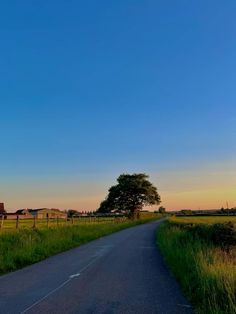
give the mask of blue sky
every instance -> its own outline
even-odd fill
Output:
[[[224,193],[235,188],[236,137],[236,94],[235,90],[236,72],[236,37],[235,1],[132,1],[18,1],[8,1],[0,4],[0,36],[1,40],[0,59],[0,107],[1,111],[0,197],[10,210],[20,207],[38,207],[43,206],[82,209],[95,209],[106,194],[108,188],[122,172],[147,172],[154,183],[158,186],[164,205],[170,208],[199,207],[213,207],[225,201],[225,194],[215,201],[214,194],[204,203],[194,205],[200,194],[194,196],[197,180],[199,188],[220,190],[225,185]],[[231,193],[228,197],[231,203],[236,206],[236,197]],[[179,197],[192,186],[191,195]],[[210,180],[212,172],[218,175]]]

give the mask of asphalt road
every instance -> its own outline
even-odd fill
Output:
[[[178,285],[174,279],[169,273],[155,244],[155,231],[159,221],[127,229],[96,240],[75,249],[62,253],[20,270],[0,277],[0,312],[5,314],[34,313],[77,313],[100,314],[125,313],[147,314],[151,313],[178,314],[192,313],[191,307],[181,293]]]

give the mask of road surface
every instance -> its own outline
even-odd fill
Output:
[[[183,314],[192,313],[191,307],[181,293],[178,285],[174,279],[169,273],[155,244],[155,230],[160,222],[154,222],[130,228],[96,240],[82,246],[49,258],[43,261],[20,270],[0,277],[0,313],[6,314],[35,313],[63,313],[110,314],[114,313],[123,314],[147,314],[151,313],[170,314]]]

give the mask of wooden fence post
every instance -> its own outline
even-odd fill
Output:
[[[0,229],[3,229],[4,215],[3,216],[2,214],[1,219]]]
[[[36,228],[36,214],[34,217],[33,228]]]
[[[59,225],[59,219],[57,215],[57,228]]]
[[[20,228],[19,227],[19,215],[17,215],[16,222],[16,229]]]
[[[50,214],[46,213],[46,217],[47,225],[47,229],[49,226],[49,215]]]

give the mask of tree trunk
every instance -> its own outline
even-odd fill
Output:
[[[130,209],[129,217],[128,215],[129,219],[133,220],[138,219],[140,219],[140,211],[136,208],[131,210]]]

